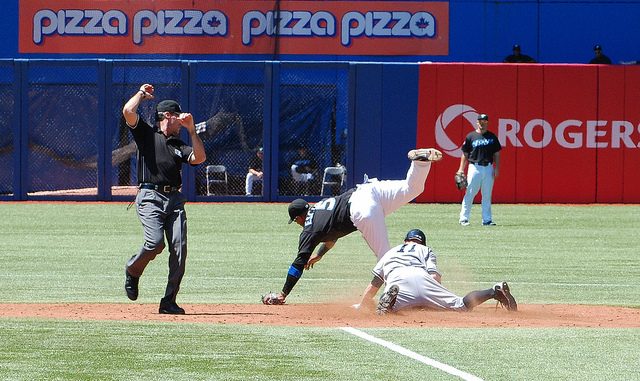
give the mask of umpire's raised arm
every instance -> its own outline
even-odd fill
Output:
[[[193,151],[189,157],[188,160],[191,165],[197,165],[203,163],[206,159],[206,155],[204,146],[202,141],[198,135],[196,130],[195,125],[192,114],[188,113],[180,113],[177,119],[180,121],[181,126],[185,128],[188,131],[192,144]]]
[[[142,100],[154,98],[154,89],[153,85],[149,84],[143,84],[140,88],[126,103],[123,108],[123,115],[128,126],[133,127],[137,126],[138,116],[137,110]]]

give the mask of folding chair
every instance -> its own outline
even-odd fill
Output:
[[[206,170],[207,196],[216,194],[214,191],[215,187],[223,185],[224,186],[225,194],[229,194],[228,183],[228,177],[226,167],[223,165],[207,165]]]
[[[334,167],[326,167],[324,171],[322,182],[321,191],[321,196],[325,195],[324,194],[325,184],[333,187],[332,189],[338,188],[338,194],[344,184],[346,175],[346,168],[343,166],[338,166]],[[332,190],[332,194],[334,193]]]

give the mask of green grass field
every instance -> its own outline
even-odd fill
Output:
[[[452,380],[461,379],[334,328],[317,328],[112,321],[106,322],[0,318],[0,380]],[[422,228],[437,254],[445,286],[460,294],[507,279],[520,304],[551,303],[608,305],[640,308],[640,206],[494,205],[494,215],[499,227],[479,227],[479,206],[474,206],[474,225],[464,228],[457,224],[458,205],[410,204],[386,219],[392,244],[399,243],[409,228]],[[123,264],[142,245],[141,229],[134,209],[127,211],[124,203],[0,203],[0,228],[2,267],[0,274],[0,303],[127,303],[123,288]],[[640,380],[640,329],[552,328],[539,329],[377,328],[363,331],[486,380]],[[187,204],[189,223],[189,260],[178,303],[255,303],[263,292],[281,289],[288,268],[296,253],[299,226],[287,224],[286,204],[211,204]],[[334,249],[312,271],[306,272],[288,299],[288,303],[309,303],[353,298],[355,303],[369,280],[374,258],[357,232],[340,240]],[[157,304],[163,292],[167,270],[165,253],[148,266],[142,281],[140,303]]]

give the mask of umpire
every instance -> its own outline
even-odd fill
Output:
[[[140,118],[137,111],[142,100],[154,99],[154,87],[145,83],[123,108],[124,121],[130,129],[138,149],[137,164],[137,177],[139,181],[139,190],[135,200],[137,212],[144,231],[144,243],[138,254],[131,257],[125,268],[125,290],[129,299],[136,300],[138,296],[138,287],[139,279],[148,263],[165,248],[164,235],[169,241],[169,275],[164,297],[160,301],[159,314],[185,314],[184,310],[176,304],[176,297],[184,274],[187,254],[187,222],[184,204],[186,200],[180,192],[182,182],[181,175],[182,162],[196,165],[205,161],[206,157],[203,143],[196,133],[193,117],[190,113],[183,113],[178,102],[171,100],[164,100],[158,103],[156,109],[156,126],[153,127]],[[181,127],[187,128],[193,147],[180,140],[179,135]]]

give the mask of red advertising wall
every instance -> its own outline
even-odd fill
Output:
[[[441,56],[449,54],[449,2],[375,1],[283,1],[279,2],[259,0],[248,1],[226,0],[213,1],[201,0],[156,0],[142,1],[120,0],[103,1],[87,0],[24,0],[19,2],[19,53],[78,53],[109,54],[268,54],[317,55],[432,55]],[[279,18],[273,15],[279,7]]]
[[[630,66],[512,64],[424,64],[420,67],[417,146],[436,147],[444,152],[444,160],[435,165],[429,177],[426,191],[416,200],[420,202],[459,202],[463,194],[454,185],[453,176],[460,164],[460,148],[466,134],[475,128],[477,113],[486,113],[490,116],[489,128],[498,135],[502,146],[500,171],[494,187],[493,202],[504,203],[522,202],[541,203],[640,203],[640,180],[631,174],[640,173],[640,84],[640,67]]]

